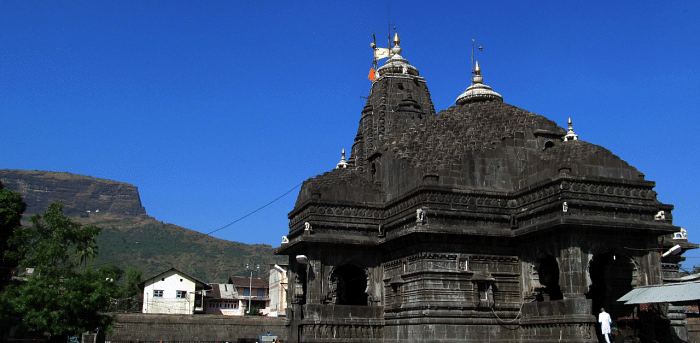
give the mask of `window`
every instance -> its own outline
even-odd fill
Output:
[[[162,298],[163,296],[163,290],[154,290],[153,297],[158,297]]]
[[[244,296],[250,296],[250,289],[244,289]]]
[[[258,289],[257,294],[258,297],[264,297],[264,289]]]
[[[186,291],[182,291],[178,290],[177,292],[176,290],[176,298],[181,299],[183,299],[187,297],[187,293]]]

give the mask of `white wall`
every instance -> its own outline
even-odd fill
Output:
[[[266,310],[271,317],[284,316],[286,307],[287,297],[286,299],[288,280],[286,271],[283,272],[284,268],[279,267],[283,270],[277,269],[279,268],[274,266],[270,269],[269,286],[269,306]]]

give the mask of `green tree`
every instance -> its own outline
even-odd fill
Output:
[[[120,305],[121,305],[120,310],[127,312],[141,312],[143,300],[143,292],[139,287],[139,283],[143,282],[142,270],[130,266],[125,273],[125,279],[122,290]]]
[[[114,280],[119,278],[121,271],[110,267],[104,267],[97,270],[84,268],[97,254],[95,237],[101,230],[93,225],[84,226],[71,220],[62,213],[63,205],[59,202],[51,205],[43,215],[36,215],[31,218],[32,226],[16,228],[10,240],[10,249],[6,253],[9,257],[20,261],[20,267],[34,268],[34,273],[28,277],[26,282],[9,284],[0,297],[0,304],[3,308],[15,314],[19,325],[28,332],[49,333],[51,341],[65,342],[67,337],[98,329],[103,332],[111,330],[111,318],[100,313],[108,308],[111,299],[119,294],[119,289]]]
[[[20,226],[22,215],[26,208],[26,204],[22,200],[21,195],[17,192],[9,191],[0,181],[0,290],[10,278],[12,269],[18,266],[18,260],[9,257],[5,257],[5,253],[8,249],[8,242],[15,229]]]

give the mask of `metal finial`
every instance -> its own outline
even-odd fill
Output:
[[[472,83],[475,84],[482,84],[483,82],[483,78],[480,74],[481,70],[477,60],[476,60],[474,71],[474,75],[472,79]]]
[[[394,55],[399,55],[402,53],[402,49],[399,45],[400,41],[398,34],[399,33],[395,33],[394,40],[393,39],[394,45],[395,46],[391,48],[391,54]]]
[[[345,156],[345,151],[343,147],[342,152],[342,154],[340,162],[337,165],[336,169],[343,168],[347,168],[348,164],[346,161]]]
[[[574,140],[578,140],[578,135],[574,133],[573,128],[572,121],[570,117],[568,120],[568,131],[564,138],[564,141]]]

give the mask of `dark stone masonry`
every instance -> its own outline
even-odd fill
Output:
[[[114,314],[115,324],[114,331],[104,337],[106,343],[159,342],[231,342],[250,343],[259,341],[259,336],[269,333],[276,336],[283,341],[287,341],[287,331],[284,325],[284,319],[278,318],[256,317],[240,317],[216,315],[165,315],[133,313],[129,314]]]
[[[342,160],[338,168],[305,181],[290,217],[288,240],[275,253],[290,256],[290,291],[286,320],[290,342],[587,342],[597,342],[597,312],[604,306],[613,318],[635,318],[635,308],[615,301],[637,285],[661,284],[663,277],[674,277],[680,259],[662,261],[658,253],[662,240],[670,241],[680,229],[672,224],[672,206],[658,201],[654,182],[605,148],[578,139],[570,123],[568,131],[547,118],[504,103],[502,96],[485,86],[477,63],[473,84],[456,100],[457,105],[436,113],[425,80],[402,56],[396,37],[392,57],[378,71],[359,124],[349,160]],[[684,250],[698,246],[685,242]]]

